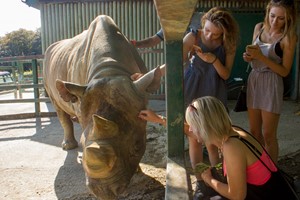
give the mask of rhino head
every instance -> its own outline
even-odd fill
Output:
[[[159,67],[146,74],[138,80],[133,82],[130,78],[123,76],[93,80],[86,85],[83,86],[63,81],[57,80],[56,84],[60,91],[60,94],[65,101],[73,102],[74,106],[78,105],[77,116],[83,129],[81,141],[83,148],[82,164],[86,175],[87,184],[91,192],[100,199],[114,199],[119,195],[125,191],[132,177],[139,167],[139,163],[145,151],[146,145],[146,122],[141,120],[137,117],[140,110],[145,109],[147,104],[147,93],[155,91],[159,87],[161,75]]]

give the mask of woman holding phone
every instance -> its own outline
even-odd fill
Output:
[[[227,90],[226,81],[230,76],[234,60],[239,37],[239,28],[231,13],[226,9],[219,7],[214,7],[204,14],[201,19],[201,23],[202,27],[196,32],[191,32],[186,35],[183,40],[183,60],[185,64],[184,87],[185,108],[196,98],[206,96],[213,96],[219,99],[227,109]],[[203,161],[203,155],[202,142],[187,134],[189,143],[189,153],[192,167],[195,169],[196,164]],[[212,145],[206,145],[208,152],[210,163],[213,166],[220,162],[218,151],[216,146]],[[197,179],[197,185],[195,192],[194,199],[200,199],[204,196],[203,189],[205,184],[199,174],[195,174]]]
[[[284,87],[282,78],[288,75],[291,69],[297,42],[296,25],[296,12],[293,0],[271,0],[267,6],[264,22],[259,23],[255,26],[253,36],[253,41],[252,45],[248,45],[243,55],[244,60],[250,63],[252,68],[248,78],[247,89],[247,102],[249,121],[250,131],[265,147],[275,163],[278,159],[278,152],[277,129],[283,104],[283,95]]]

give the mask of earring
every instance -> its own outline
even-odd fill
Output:
[[[222,157],[222,152],[220,148],[218,148],[218,153],[220,160]]]

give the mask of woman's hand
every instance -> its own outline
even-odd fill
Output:
[[[253,60],[245,51],[243,54],[243,60],[246,62],[251,62]]]
[[[201,177],[205,183],[208,183],[206,184],[211,185],[209,184],[211,181],[211,179],[213,179],[211,171],[211,167],[209,168],[203,172],[202,171]]]
[[[131,80],[135,81],[142,77],[144,74],[140,73],[135,73],[130,76]]]
[[[259,46],[257,45],[247,45],[246,48],[246,53],[245,51],[247,59],[252,59],[250,60],[257,59],[258,59],[263,55]]]
[[[163,124],[164,125],[163,123],[165,123],[165,119],[163,119],[163,117],[157,114],[151,110],[144,110],[140,111],[140,112],[138,117],[146,121],[152,122],[155,123]]]
[[[204,61],[208,63],[209,63],[213,64],[216,60],[217,58],[215,54],[208,52],[209,53],[204,53],[201,51],[196,51],[197,55]]]

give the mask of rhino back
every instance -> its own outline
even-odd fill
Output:
[[[89,80],[93,78],[93,74],[103,67],[112,66],[117,67],[125,71],[130,75],[136,72],[140,72],[144,73],[148,72],[146,68],[136,49],[121,32],[114,22],[110,17],[101,15],[94,20],[90,26],[87,38],[89,40],[86,42],[87,46],[86,55],[85,59],[87,60],[87,66],[89,66],[89,70],[88,78]]]
[[[59,97],[58,91],[55,87],[55,83],[56,79],[77,84],[85,85],[94,79],[98,79],[107,76],[116,75],[120,74],[129,76],[134,73],[139,72],[145,73],[147,70],[137,51],[124,35],[120,31],[114,22],[110,17],[104,15],[100,15],[92,22],[87,30],[72,38],[59,41],[48,47],[45,53],[44,66],[45,87],[51,99],[56,102],[59,106],[64,108],[68,113],[72,112],[72,105],[67,102],[63,102]]]

